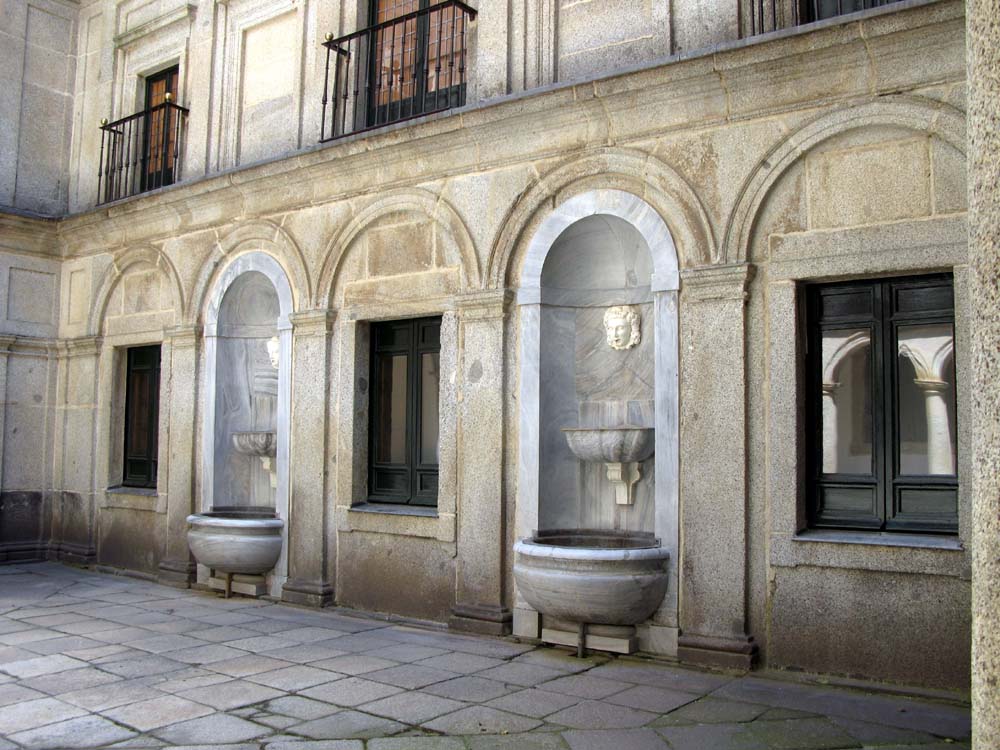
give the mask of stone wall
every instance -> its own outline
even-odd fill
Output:
[[[680,263],[680,547],[673,642],[651,627],[640,638],[646,650],[717,663],[747,665],[756,648],[763,664],[957,689],[968,680],[969,488],[961,486],[960,534],[943,544],[910,540],[907,547],[803,536],[801,331],[797,303],[801,281],[952,270],[955,274],[959,396],[959,475],[968,460],[968,303],[965,213],[963,5],[948,1],[884,13],[598,81],[567,85],[344,142],[66,218],[51,229],[51,247],[30,246],[20,219],[0,224],[5,258],[50,264],[63,303],[52,312],[58,330],[8,328],[11,352],[57,338],[62,388],[41,396],[60,439],[34,438],[55,469],[52,483],[28,482],[19,472],[10,431],[25,419],[24,396],[7,376],[3,491],[61,492],[63,528],[80,529],[91,496],[93,555],[100,564],[142,571],[185,585],[193,573],[184,543],[184,517],[206,497],[201,455],[205,373],[203,327],[209,290],[235,259],[254,251],[276,258],[292,286],[293,391],[287,599],[309,604],[340,603],[496,633],[506,630],[515,602],[509,556],[514,537],[525,533],[518,483],[518,307],[514,304],[532,235],[560,203],[598,188],[625,191],[643,199],[668,225]],[[391,514],[366,506],[368,325],[373,321],[442,314],[441,472],[437,514]],[[159,487],[152,496],[114,493],[122,347],[159,341],[164,343]],[[951,644],[933,665],[895,653],[937,650],[942,639]],[[82,387],[90,367],[96,373],[93,393]],[[885,623],[907,623],[894,641]]]
[[[298,3],[287,0],[239,0],[221,5],[213,0],[86,0],[80,4],[59,0],[20,0],[5,6],[3,60],[9,85],[0,97],[0,117],[14,125],[3,133],[0,205],[52,215],[89,209],[98,201],[98,170],[102,153],[101,120],[114,121],[143,110],[143,79],[174,65],[180,70],[178,103],[189,109],[178,166],[181,179],[194,179],[315,146],[319,138],[326,56],[321,43],[328,33],[338,38],[368,26],[367,0]],[[748,2],[737,0],[615,0],[524,0],[509,6],[483,2],[469,30],[467,104],[473,104],[566,81],[583,81],[749,36]]]
[[[0,14],[0,69],[4,70],[2,91],[0,95],[0,119],[4,124],[0,138],[0,206],[13,206],[42,214],[57,215],[66,211],[68,188],[68,161],[76,69],[77,12],[75,3],[58,0],[25,0],[25,2],[6,3]]]

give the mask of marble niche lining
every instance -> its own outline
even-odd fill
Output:
[[[261,502],[261,498],[270,496],[265,475],[257,459],[232,452],[231,431],[275,428],[277,440],[276,481],[273,503],[278,517],[284,520],[282,553],[267,582],[268,594],[279,598],[287,573],[289,490],[289,459],[292,329],[289,319],[293,309],[290,283],[282,267],[272,256],[258,251],[237,256],[222,271],[211,290],[204,316],[205,360],[200,511],[207,511],[216,505],[252,504],[271,505],[273,501]],[[276,380],[267,358],[266,341],[276,334],[280,342]],[[199,566],[199,580],[207,579],[208,571]]]
[[[643,650],[668,655],[676,655],[678,591],[678,491],[679,469],[678,408],[678,258],[673,238],[664,221],[649,204],[631,193],[611,189],[590,191],[576,196],[560,205],[544,220],[530,241],[521,271],[517,298],[520,330],[520,386],[519,465],[516,528],[517,538],[529,537],[550,519],[542,518],[539,487],[544,435],[542,397],[549,389],[541,384],[543,326],[560,327],[559,317],[567,318],[569,307],[580,308],[571,315],[582,319],[584,332],[599,325],[590,310],[599,299],[611,300],[605,304],[635,304],[642,309],[644,335],[652,345],[652,394],[639,382],[650,378],[639,369],[636,389],[622,404],[623,415],[651,421],[656,430],[653,466],[652,530],[670,556],[668,593],[651,621],[639,629]],[[618,231],[626,246],[632,241],[627,235],[640,239],[651,259],[652,268],[635,266],[637,276],[617,288],[612,298],[603,289],[580,289],[580,279],[551,280],[551,270],[542,283],[546,260],[566,231],[585,218],[597,216],[614,217],[627,223],[633,231]],[[541,618],[519,595],[515,595],[514,634],[538,638]],[[559,415],[566,420],[601,419],[600,412],[606,408],[598,397],[595,402],[572,407],[576,412]],[[637,523],[648,530],[649,518],[640,518]],[[546,466],[546,492],[551,479]],[[560,341],[549,333],[546,342]],[[612,286],[599,281],[596,286]]]

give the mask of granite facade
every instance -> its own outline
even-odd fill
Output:
[[[508,23],[480,9],[467,107],[313,149],[319,118],[307,88],[321,73],[316,31],[356,22],[355,9],[260,3],[158,5],[157,15],[113,15],[113,2],[79,8],[75,109],[86,117],[134,106],[128,82],[164,61],[178,60],[191,106],[184,182],[95,210],[96,126],[72,131],[66,155],[68,194],[50,219],[0,213],[0,442],[0,560],[50,556],[142,573],[182,587],[198,580],[184,541],[186,514],[210,506],[219,474],[215,428],[220,362],[239,359],[274,333],[234,331],[233,352],[216,327],[221,296],[242,273],[265,266],[278,294],[286,410],[277,404],[279,512],[286,518],[286,561],[271,593],[301,604],[337,603],[488,632],[538,633],[539,617],[520,602],[510,573],[513,541],[551,523],[615,524],[602,501],[608,482],[549,456],[572,420],[629,419],[656,426],[658,447],[619,526],[653,532],[672,553],[665,604],[637,630],[641,649],[655,654],[740,668],[753,664],[967,690],[973,538],[974,417],[972,379],[973,314],[984,284],[973,281],[967,236],[964,3],[940,0],[908,3],[762,38],[737,40],[743,11],[736,3],[695,3],[680,10],[655,1],[633,19],[628,1],[609,5],[631,21],[598,29],[552,3],[525,3]],[[806,282],[945,271],[955,274],[960,532],[943,546],[912,535],[889,544],[846,536],[809,539],[805,529],[801,285]],[[376,321],[441,315],[440,472],[436,512],[390,513],[367,503],[370,324]],[[130,345],[161,343],[160,474],[151,493],[121,492],[122,352]],[[264,46],[282,24],[306,29],[302,56],[238,78],[290,88],[279,96],[253,99],[211,49],[228,35]],[[640,306],[646,331],[624,381],[601,377],[611,361],[596,310],[614,303]],[[599,285],[574,276],[579,260],[615,239],[624,261],[595,272]],[[592,249],[563,231],[593,215],[613,217]],[[253,107],[284,122],[283,140],[269,141],[245,121]],[[934,649],[949,642],[941,663],[893,656]],[[646,38],[669,16],[672,42]],[[573,508],[542,502],[552,492],[578,498]],[[636,236],[646,242],[649,261],[631,262]],[[546,257],[556,258],[552,288],[543,280]],[[905,622],[899,641],[890,638],[891,622]]]

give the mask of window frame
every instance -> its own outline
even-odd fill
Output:
[[[372,503],[437,508],[438,502],[440,463],[429,464],[420,462],[422,427],[421,403],[422,383],[421,357],[425,354],[437,354],[439,363],[438,402],[438,439],[440,447],[440,365],[442,316],[431,316],[411,319],[373,322],[370,329],[368,448],[368,484],[367,502]],[[406,408],[405,412],[406,462],[401,464],[377,460],[376,445],[378,426],[382,419],[378,388],[380,368],[380,355],[406,355]],[[377,490],[379,477],[400,476],[404,471],[406,476],[406,492],[396,492],[384,489]],[[406,344],[382,344],[380,334],[388,330],[405,330],[409,333]],[[433,343],[423,343],[423,332],[437,329]]]
[[[161,82],[165,84],[164,94],[170,93],[172,104],[177,104],[179,83],[179,64],[175,64],[143,78],[143,102],[142,111],[144,111],[142,165],[140,181],[140,193],[174,184],[173,160],[179,145],[175,136],[177,112],[167,105],[165,97],[161,101],[153,102],[155,85]],[[154,130],[163,134],[164,141],[162,154],[154,154],[154,149],[158,147],[152,141]],[[162,164],[158,169],[152,166],[162,158]],[[154,113],[154,108],[160,108]]]
[[[804,297],[806,370],[805,410],[806,440],[806,520],[809,528],[878,532],[957,535],[959,531],[959,459],[956,455],[954,474],[902,474],[900,464],[900,434],[898,395],[898,329],[904,325],[946,323],[951,326],[953,347],[956,335],[953,274],[939,274],[806,284]],[[872,419],[872,474],[823,473],[823,386],[822,331],[865,327],[869,328]],[[873,512],[870,516],[824,515],[821,494],[828,488],[856,488],[866,486],[873,487]],[[872,296],[871,314],[821,317],[818,303],[828,295],[869,290]],[[950,492],[954,512],[923,515],[901,511],[901,493],[907,490]],[[899,289],[929,290],[948,288],[950,306],[903,312],[896,310],[895,293]],[[955,430],[951,438],[958,449],[958,384],[954,383]]]
[[[431,93],[427,89],[429,78],[427,67],[427,58],[430,52],[431,28],[431,13],[422,14],[415,19],[394,22],[396,17],[389,18],[382,22],[378,22],[380,0],[368,0],[369,27],[384,26],[381,30],[370,34],[367,55],[367,81],[377,91],[368,98],[364,116],[365,129],[402,121],[441,110],[462,106],[465,100],[467,86],[464,77],[456,84],[449,79],[449,87],[436,89]],[[384,37],[392,29],[393,39],[391,46],[395,48],[394,36],[398,27],[402,29],[403,38],[402,47],[405,55],[407,29],[410,23],[414,23],[414,68],[418,74],[410,80],[414,92],[410,97],[393,99],[390,87],[389,100],[384,104],[379,103],[376,83],[381,81],[380,65],[386,47]],[[417,0],[417,10],[404,13],[397,17],[402,18],[410,14],[429,10],[443,0]],[[452,39],[450,49],[453,55],[456,17],[453,10],[451,22]],[[460,16],[459,24],[466,24],[465,16]],[[439,60],[441,42],[439,22]],[[446,103],[441,105],[442,98]]]
[[[124,421],[122,437],[122,460],[121,487],[141,489],[156,489],[158,467],[159,407],[162,352],[161,344],[128,347],[125,352],[124,405]],[[132,432],[134,401],[134,372],[152,371],[144,387],[147,410],[143,424],[146,440],[146,452],[137,455],[130,451]],[[135,360],[142,354],[152,354],[152,364],[139,367],[135,366]],[[145,471],[132,471],[134,463],[145,464]]]

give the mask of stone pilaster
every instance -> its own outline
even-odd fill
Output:
[[[51,532],[49,551],[51,557],[69,562],[86,564],[96,561],[96,531],[95,465],[97,438],[95,431],[97,410],[97,373],[102,344],[100,337],[85,337],[59,342],[57,350],[59,361],[57,380],[56,413],[53,442],[55,473],[52,497]]]
[[[749,668],[757,648],[746,632],[747,556],[746,337],[746,303],[753,266],[741,265],[700,267],[682,272],[680,324],[681,328],[681,424],[680,428],[682,549],[680,562],[680,635],[678,641],[678,657],[683,660],[735,668]]]
[[[458,557],[456,563],[456,600],[450,620],[450,627],[484,633],[503,634],[510,632],[511,613],[504,600],[505,498],[503,489],[504,421],[504,375],[505,321],[509,295],[503,291],[468,294],[459,300],[460,382],[458,425]]]
[[[328,561],[332,553],[328,546],[327,531],[328,516],[333,510],[326,501],[325,463],[327,450],[327,403],[329,383],[331,336],[334,314],[325,310],[318,310],[291,315],[293,330],[291,418],[291,445],[289,466],[290,498],[287,534],[289,575],[283,587],[282,600],[294,603],[319,607],[329,604],[333,597],[333,587],[327,577]]]
[[[161,383],[167,381],[168,402],[160,406],[166,408],[167,426],[167,444],[160,446],[161,460],[168,463],[166,535],[163,554],[159,565],[158,580],[164,584],[186,587],[196,578],[196,566],[187,545],[187,516],[194,512],[194,473],[197,393],[198,389],[197,368],[200,328],[192,326],[183,326],[165,332],[165,340],[169,345],[169,361],[161,364]]]
[[[972,556],[972,671],[973,745],[977,748],[1000,748],[1000,612],[1000,192],[997,187],[1000,183],[1000,20],[994,0],[971,0],[966,4],[967,34],[969,205],[972,323],[969,339],[973,344],[970,390],[974,400],[972,423]]]
[[[11,348],[17,340],[15,336],[0,336],[0,492],[4,487],[3,481],[4,477],[4,440],[5,432],[7,393],[7,366]]]

